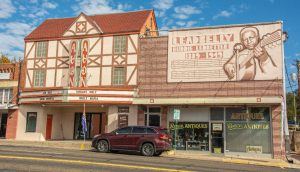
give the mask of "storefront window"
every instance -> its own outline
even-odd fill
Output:
[[[246,110],[241,108],[226,108],[226,147],[227,151],[232,152],[260,153],[264,153],[271,154],[271,132],[270,113],[270,109],[267,107],[262,107],[256,108],[253,107]]]
[[[207,122],[200,122],[196,123],[190,122],[180,122],[177,124],[176,135],[176,150],[191,150],[204,151],[208,151],[209,149],[209,123]],[[172,124],[172,121],[169,125],[171,135],[174,139],[175,135],[175,123],[173,122]]]

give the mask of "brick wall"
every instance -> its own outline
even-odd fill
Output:
[[[282,95],[282,80],[255,81],[219,82],[206,82],[174,83],[167,83],[167,71],[168,49],[168,37],[165,36],[158,37],[142,38],[140,41],[139,73],[139,94],[140,98],[188,98],[223,97],[273,97]]]
[[[273,147],[273,151],[274,159],[280,159],[281,157],[281,106],[279,105],[277,106],[271,106],[272,114],[272,123]],[[285,141],[284,139],[283,145],[282,158],[285,159]]]
[[[19,110],[17,109],[9,109],[8,112],[7,124],[6,133],[6,137],[4,138],[9,139],[15,139],[16,137],[17,130],[18,118]]]

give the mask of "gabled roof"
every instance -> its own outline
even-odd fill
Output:
[[[122,13],[109,14],[99,15],[95,15],[87,16],[90,21],[94,23],[94,20],[101,29],[103,33],[102,34],[122,33],[125,32],[137,32],[141,30],[147,19],[153,10],[149,10],[137,11],[132,12]],[[73,18],[50,19],[46,20],[27,36],[23,39],[27,40],[30,39],[51,38],[60,37],[64,32],[78,17],[71,17]]]

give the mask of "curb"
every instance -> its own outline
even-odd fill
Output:
[[[275,164],[268,163],[256,162],[247,161],[237,160],[233,160],[223,159],[223,162],[237,163],[244,164],[256,165],[267,166],[279,167],[283,167],[290,168],[290,166],[282,164],[283,163]]]

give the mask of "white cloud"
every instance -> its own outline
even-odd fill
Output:
[[[180,21],[176,22],[177,25],[183,26],[187,23]]]
[[[172,26],[172,29],[177,29],[177,27],[176,26]]]
[[[7,34],[20,35],[26,36],[27,35],[33,30],[36,28],[34,27],[33,27],[25,23],[13,22],[9,23],[1,24],[1,28],[4,29],[6,29],[6,32]]]
[[[300,54],[300,53],[296,54],[295,55],[295,56],[299,56]]]
[[[158,17],[163,17],[165,15],[165,11],[159,11],[161,12],[155,11],[155,16]]]
[[[182,6],[176,7],[174,8],[175,12],[181,14],[185,14],[189,15],[194,14],[199,14],[203,12],[201,10],[197,10],[196,7],[195,7],[188,5],[184,5],[186,6]]]
[[[143,6],[139,6],[139,10],[144,10],[144,7]]]
[[[128,5],[126,3],[125,5],[119,4],[117,8],[116,9],[112,9],[114,8],[110,6],[110,2],[113,2],[109,0],[83,0],[83,1],[76,5],[73,5],[72,8],[77,14],[81,12],[83,12],[88,15],[94,14],[109,13],[114,13],[123,12],[123,10],[131,6]]]
[[[229,17],[233,14],[230,12],[226,11],[222,11],[222,12],[214,16],[213,17],[214,20],[218,18],[219,17]]]
[[[23,57],[24,54],[22,53],[24,52],[20,51],[24,49],[24,37],[22,36],[15,36],[4,33],[0,33],[0,52],[2,52],[4,54],[8,54],[10,58],[11,57],[17,57],[15,58],[22,57]]]
[[[274,3],[274,0],[270,0],[271,3]]]
[[[36,16],[32,14],[28,14],[28,17],[33,18],[37,17]]]
[[[188,21],[186,27],[186,28],[190,28],[191,27],[198,22],[194,21]]]
[[[159,9],[164,11],[170,9],[173,5],[173,1],[175,0],[156,0],[152,2],[154,8]]]
[[[59,5],[57,3],[45,2],[42,4],[42,7],[47,8],[54,9]]]
[[[31,0],[28,2],[33,3],[37,3],[39,1],[37,0]]]
[[[125,4],[126,5],[119,4],[118,7],[118,9],[125,10],[132,8],[131,7],[131,5]]]
[[[36,16],[43,16],[47,14],[49,14],[45,9],[41,9],[40,11],[36,13]]]
[[[206,18],[200,18],[200,20],[204,20]]]
[[[189,17],[187,15],[183,14],[174,14],[172,15],[174,18],[183,19],[187,19]]]
[[[12,4],[11,0],[0,0],[0,18],[7,18],[11,17],[12,13],[15,13],[16,11],[16,9]]]
[[[293,69],[297,67],[294,65],[290,65],[290,69]]]
[[[171,19],[165,24],[168,25],[172,25],[174,22],[175,21]]]
[[[21,14],[21,16],[26,17],[26,14]]]
[[[21,5],[20,4],[19,9],[23,11],[27,9]]]
[[[207,0],[196,0],[195,3],[200,3],[200,8],[204,9],[202,8],[207,8],[210,6],[208,5],[209,3],[205,1]]]

